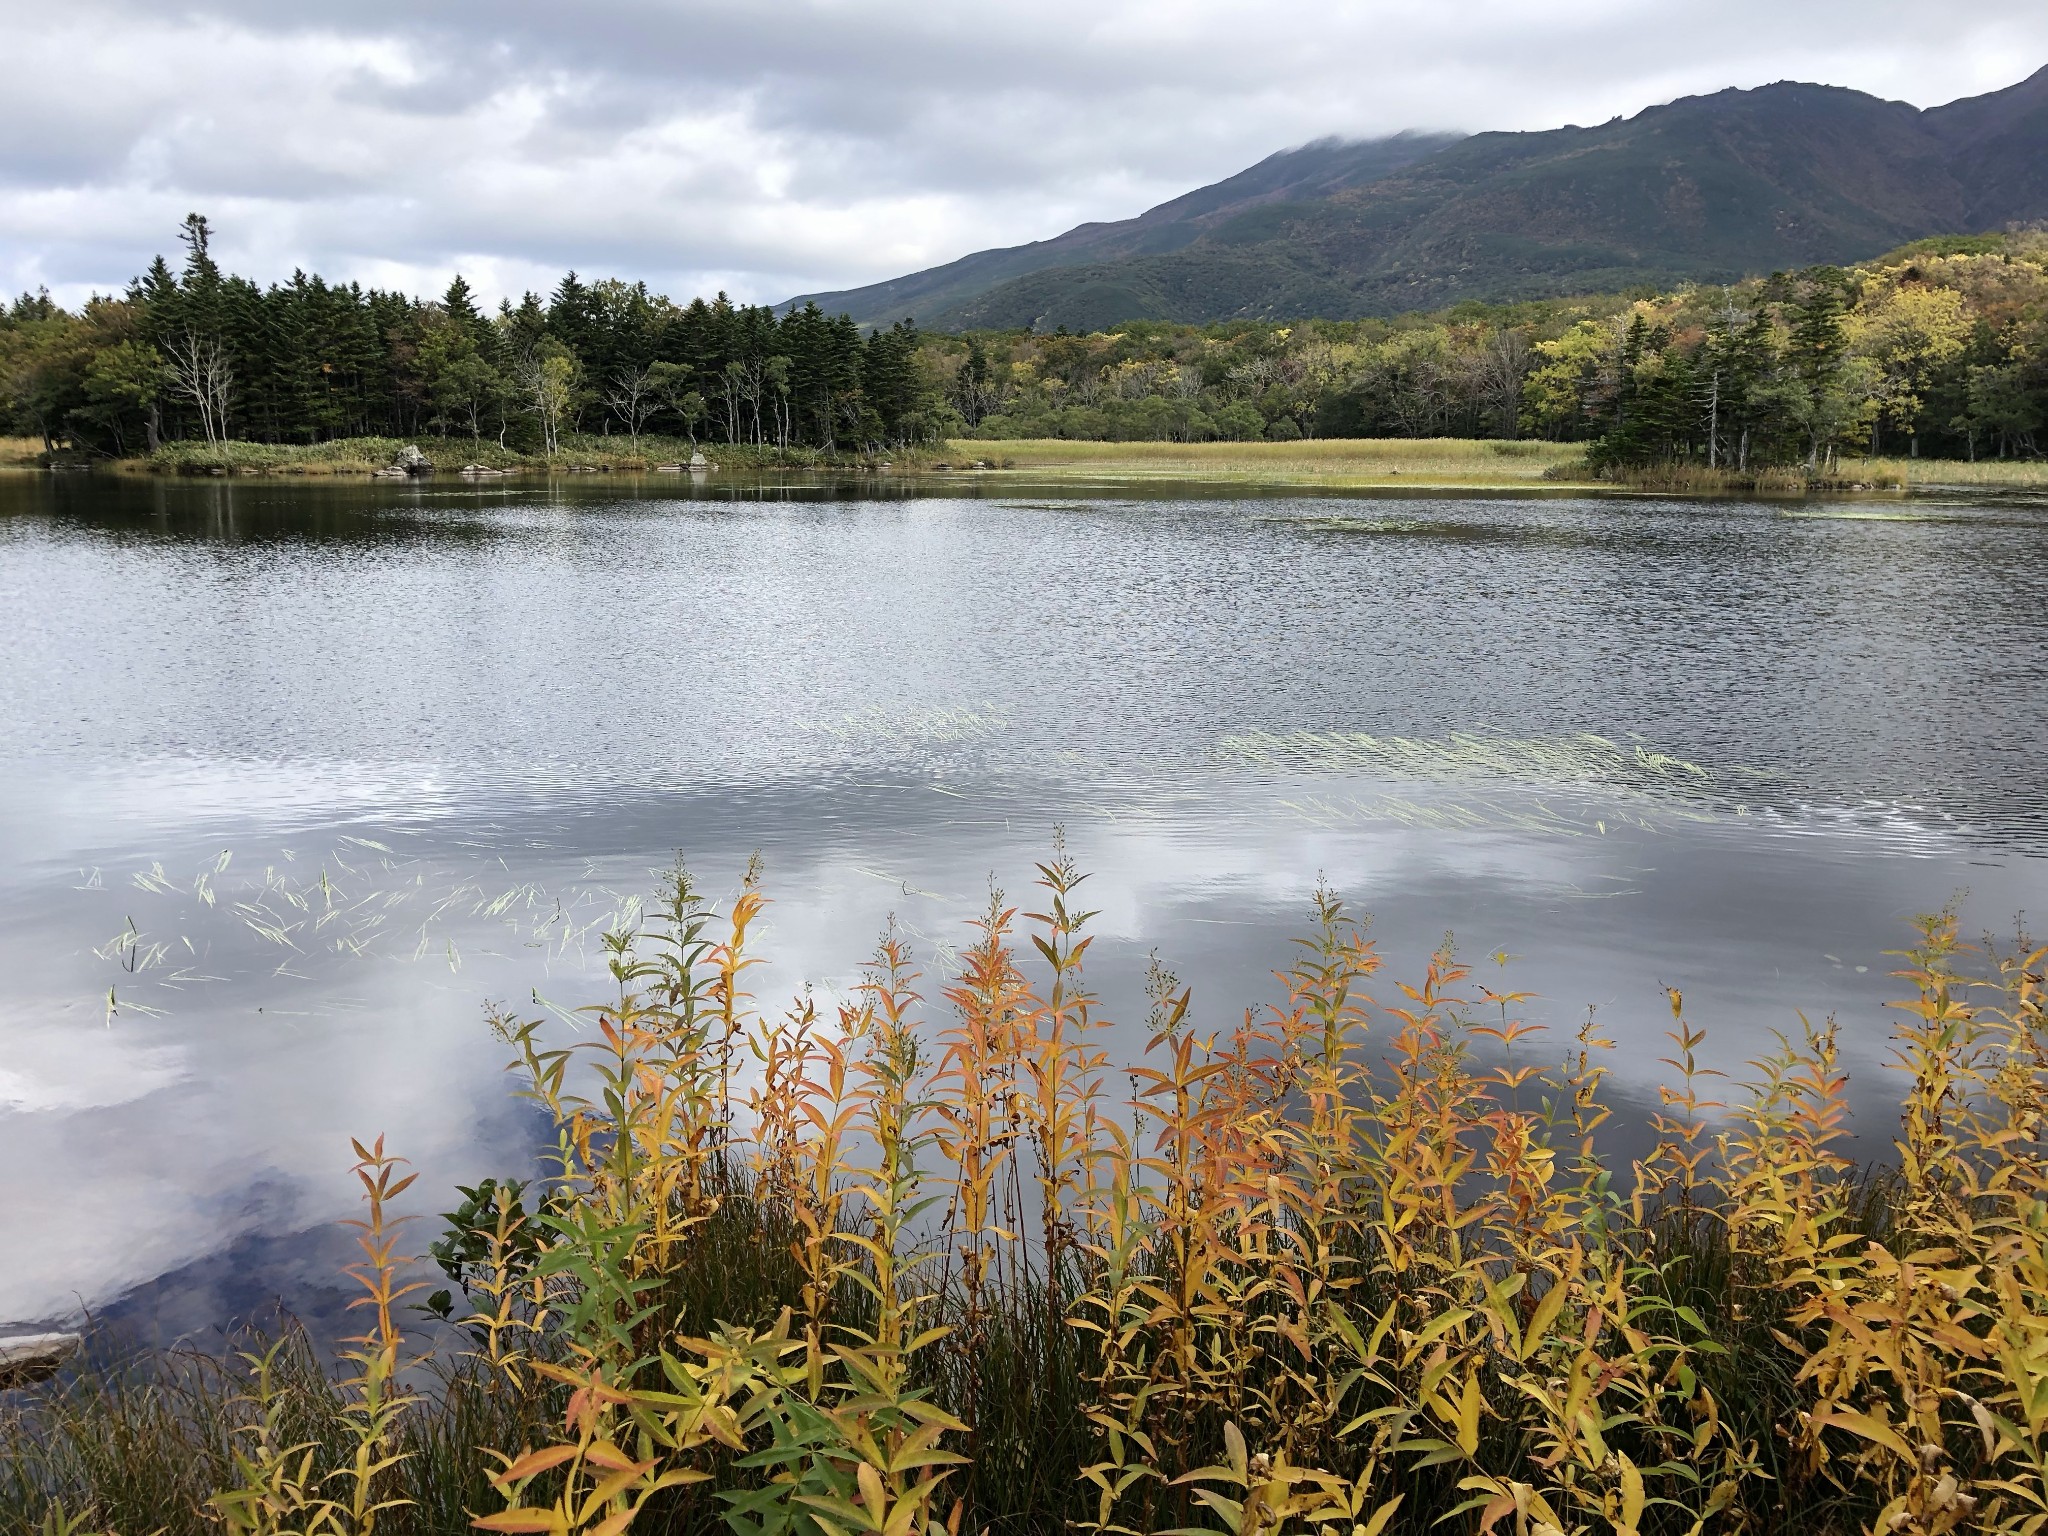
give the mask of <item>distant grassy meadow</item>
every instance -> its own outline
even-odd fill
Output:
[[[1333,439],[1286,442],[1104,442],[1054,439],[949,444],[955,463],[999,454],[1002,467],[1036,475],[1113,475],[1119,478],[1220,479],[1327,487],[1410,484],[1421,486],[1486,487],[1528,485],[1582,477],[1583,445],[1541,442],[1446,439]]]

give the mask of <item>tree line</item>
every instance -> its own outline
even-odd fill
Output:
[[[2033,236],[1924,241],[1867,267],[1813,269],[1723,289],[1701,290],[1636,303],[1603,326],[1584,323],[1537,348],[1538,362],[1525,389],[1528,420],[1540,430],[1594,434],[1596,465],[1692,464],[1735,471],[1794,464],[1824,471],[1843,452],[1962,458],[2040,456],[2048,413],[2048,237]]]
[[[865,334],[849,319],[808,306],[783,314],[719,297],[680,305],[639,284],[566,275],[547,298],[531,293],[488,314],[460,275],[436,301],[300,273],[268,287],[224,271],[212,254],[208,220],[192,214],[181,231],[185,257],[177,268],[161,256],[119,296],[95,297],[74,314],[35,293],[0,311],[0,415],[14,432],[117,457],[149,452],[168,440],[310,443],[357,437],[448,437],[554,454],[572,431],[637,437],[650,431],[715,442],[862,450],[927,438],[952,421],[923,383],[919,333],[907,323]]]
[[[1924,241],[1860,268],[1823,267],[1724,286],[1499,306],[1475,304],[1388,320],[1187,326],[1142,321],[1089,337],[1019,333],[925,339],[952,404],[977,437],[1286,440],[1301,437],[1531,437],[1586,442],[1596,463],[1694,463],[1733,470],[1830,462],[1843,450],[1957,457],[2039,455],[2048,418],[2048,234],[2021,233]]]
[[[909,321],[865,332],[847,317],[697,298],[681,305],[636,283],[565,276],[553,291],[485,311],[461,277],[431,301],[300,274],[267,288],[219,268],[206,219],[190,216],[179,267],[160,257],[118,297],[96,297],[72,314],[37,293],[0,312],[0,425],[58,446],[122,457],[177,440],[312,443],[355,437],[446,437],[553,455],[571,433],[851,451],[946,439],[1286,440],[1304,437],[1533,437],[1582,442],[1600,465],[1696,464],[1733,471],[1830,463],[1844,450],[1959,457],[2038,455],[2048,426],[2048,232],[1927,240],[1860,267],[1824,267],[1726,286],[1445,310],[1381,320],[1185,325],[1143,320],[1105,332],[922,334]]]

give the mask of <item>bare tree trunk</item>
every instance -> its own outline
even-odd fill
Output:
[[[227,408],[233,384],[232,367],[218,338],[198,336],[188,331],[180,341],[167,343],[166,352],[173,387],[196,406],[207,443],[224,457]]]
[[[1713,377],[1710,404],[1709,437],[1709,470],[1718,468],[1718,414],[1720,373],[1717,369]]]

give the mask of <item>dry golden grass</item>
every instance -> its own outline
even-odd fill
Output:
[[[29,437],[10,437],[0,436],[0,466],[23,466],[35,464],[43,451],[43,445],[40,439]]]
[[[1583,458],[1583,445],[1446,439],[1345,439],[1244,443],[1100,442],[1059,440],[955,441],[946,445],[950,463],[968,464],[981,460],[1027,474],[1162,480],[1219,478],[1265,484],[1297,484],[1321,487],[1396,486],[1514,487],[1579,481],[1569,470]]]
[[[1897,477],[1900,482],[1916,488],[1955,486],[1976,489],[2048,489],[2048,460],[1986,459],[1973,462],[1928,459],[1880,458],[1844,462],[1844,473],[1854,470],[1860,477],[1866,470]]]

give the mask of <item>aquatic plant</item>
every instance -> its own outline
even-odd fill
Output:
[[[1898,1536],[2048,1530],[2048,1046],[2043,949],[1964,945],[1952,912],[1929,917],[1899,961],[1901,1121],[1890,1161],[1862,1170],[1844,1154],[1848,1089],[1833,1023],[1802,1026],[1736,1086],[1703,1066],[1705,1032],[1670,993],[1671,1080],[1649,1122],[1655,1145],[1625,1168],[1607,1152],[1609,1043],[1590,1022],[1560,1050],[1522,1017],[1523,994],[1481,981],[1446,941],[1415,981],[1389,985],[1364,924],[1324,890],[1271,1006],[1205,1025],[1187,988],[1155,963],[1143,1056],[1115,1065],[1087,974],[1085,879],[1056,847],[1026,912],[994,893],[950,977],[928,984],[899,932],[886,933],[860,985],[835,1006],[762,1010],[745,986],[765,895],[755,870],[723,914],[677,868],[652,917],[607,937],[612,994],[563,1045],[539,1021],[494,1014],[525,1093],[554,1127],[542,1176],[472,1187],[433,1252],[450,1282],[409,1333],[395,1205],[409,1182],[379,1142],[358,1144],[363,1332],[332,1371],[289,1326],[233,1355],[111,1364],[20,1394],[0,1413],[0,1532],[322,1533],[728,1531],[744,1536],[933,1536],[983,1530],[1600,1533],[1877,1532]]]

